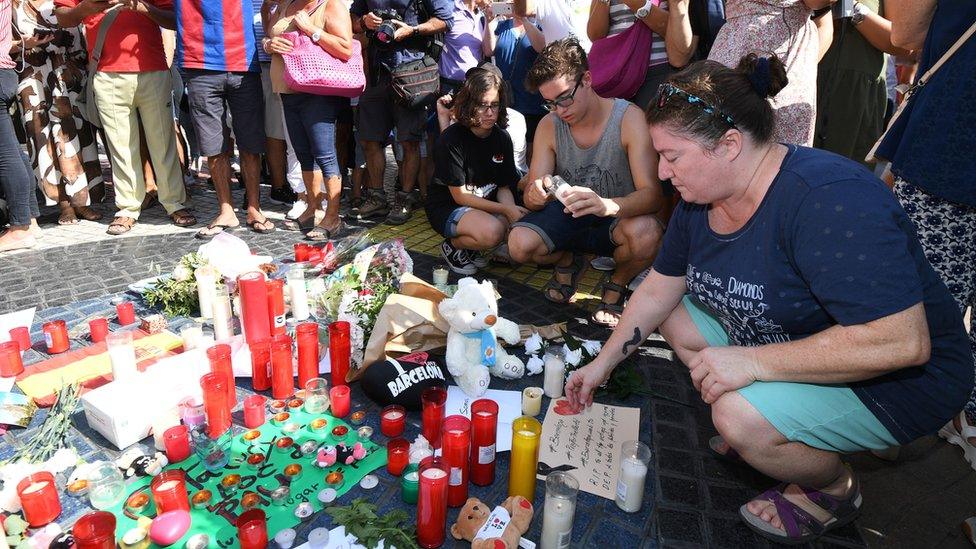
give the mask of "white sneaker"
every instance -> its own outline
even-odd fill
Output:
[[[302,213],[306,211],[307,205],[305,201],[301,199],[297,199],[293,204],[291,208],[287,213],[285,217],[290,220],[296,220]]]

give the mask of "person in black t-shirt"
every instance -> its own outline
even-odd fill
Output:
[[[516,204],[513,192],[520,178],[514,159],[513,143],[506,131],[508,94],[499,73],[485,68],[469,70],[465,82],[450,107],[455,123],[444,130],[437,141],[434,151],[435,170],[426,205],[426,213],[431,226],[445,237],[441,247],[443,256],[452,270],[458,274],[469,275],[476,273],[482,259],[476,252],[494,249],[505,240],[510,224],[521,218],[528,211]],[[449,97],[439,99],[439,111],[448,106]]]

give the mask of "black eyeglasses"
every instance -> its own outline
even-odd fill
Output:
[[[496,102],[491,103],[480,103],[475,106],[475,109],[478,114],[483,114],[489,111],[498,112],[500,111],[500,103]]]
[[[554,100],[543,100],[542,105],[545,110],[549,112],[553,111],[558,107],[567,108],[573,105],[575,96],[584,76],[580,75],[576,80],[573,90],[568,94],[558,97]]]
[[[680,96],[689,103],[700,107],[703,112],[709,115],[715,116],[727,123],[732,128],[737,128],[734,120],[728,115],[699,97],[689,93],[679,88],[668,82],[660,86],[656,105],[658,109],[663,108],[671,98],[676,95]]]

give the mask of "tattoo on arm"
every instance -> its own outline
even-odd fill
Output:
[[[628,341],[623,344],[622,349],[622,354],[626,356],[628,353],[628,349],[633,346],[634,347],[638,346],[642,342],[642,337],[639,328],[635,327],[633,337]]]

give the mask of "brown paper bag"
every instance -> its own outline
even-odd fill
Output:
[[[438,304],[448,296],[425,281],[407,272],[400,279],[400,293],[389,296],[378,314],[373,330],[365,346],[363,365],[360,369],[351,369],[347,377],[348,381],[358,380],[369,365],[384,359],[387,355],[398,356],[409,353],[438,349],[446,346],[447,334],[450,326],[438,311]],[[519,325],[522,342],[535,331],[545,338],[559,338],[565,330],[565,322],[538,327],[529,325]]]

